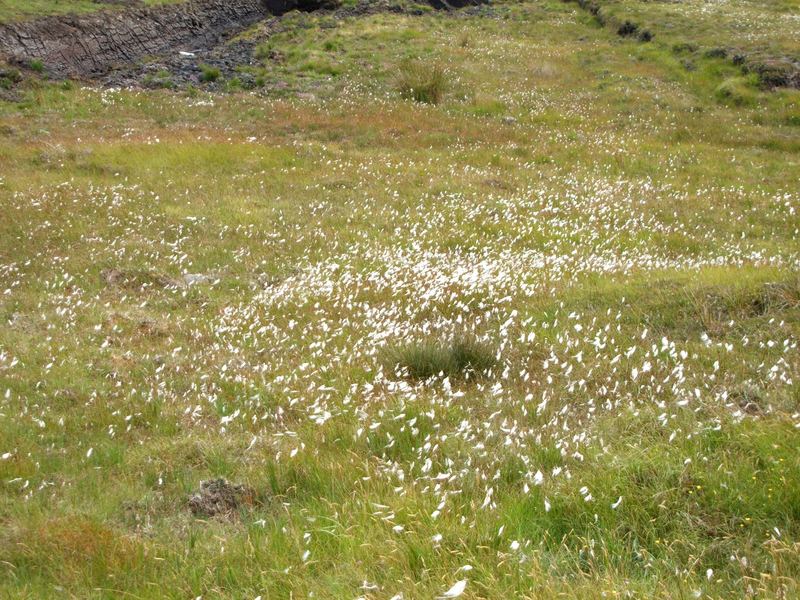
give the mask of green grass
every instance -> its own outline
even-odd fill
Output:
[[[96,2],[92,0],[0,0],[0,22],[5,22],[22,19],[43,16],[75,13],[76,14],[87,13],[105,9],[119,9],[125,7],[125,2],[111,3]],[[179,2],[186,0],[144,0],[143,5],[154,5]],[[138,4],[136,1],[129,4]]]
[[[439,104],[442,100],[448,86],[448,77],[444,69],[438,64],[431,65],[420,61],[406,61],[400,64],[397,79],[396,86],[401,97],[405,99],[428,104]]]
[[[471,338],[461,336],[452,340],[444,341],[424,342],[390,350],[387,359],[388,366],[393,369],[396,367],[413,379],[424,380],[438,376],[455,378],[486,375],[496,363],[494,351],[485,344]]]
[[[213,67],[208,65],[202,64],[200,66],[201,72],[200,81],[204,83],[209,83],[214,82],[220,78],[221,74],[219,68]]]
[[[321,14],[293,14],[282,20],[248,71],[265,82],[256,94],[228,82],[229,94],[171,88],[117,91],[13,77],[17,98],[0,102],[0,598],[286,598],[433,598],[466,579],[464,598],[795,597],[800,573],[797,345],[800,329],[797,91],[766,92],[722,57],[704,55],[711,35],[687,28],[683,47],[654,22],[636,19],[657,34],[646,44],[598,26],[576,5],[555,1],[494,4],[488,15],[382,14],[336,20]],[[186,502],[202,480],[220,477],[246,485],[263,501],[223,518],[195,519]],[[437,104],[408,101],[396,89],[398,69],[408,60],[443,67],[449,88]],[[683,7],[640,3],[652,15]],[[736,11],[755,11],[755,4],[736,0]]]

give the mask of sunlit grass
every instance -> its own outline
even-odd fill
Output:
[[[375,15],[335,22],[325,15],[293,14],[260,55],[265,76],[289,84],[274,94],[96,90],[43,82],[25,84],[21,100],[0,105],[0,597],[303,597],[432,598],[466,580],[464,598],[635,597],[792,597],[798,593],[798,363],[797,186],[796,93],[768,93],[746,81],[747,103],[720,98],[715,90],[736,73],[719,58],[704,58],[690,71],[668,41],[642,44],[597,27],[570,3],[495,4],[490,15]],[[222,518],[195,519],[186,503],[202,480],[221,477],[247,485],[264,501]],[[405,101],[395,88],[397,69],[406,58],[444,66],[450,81],[438,104]]]
[[[33,17],[57,14],[74,13],[80,14],[104,9],[125,8],[124,2],[115,3],[111,2],[105,3],[92,0],[0,0],[0,22]],[[153,5],[180,2],[185,0],[143,0],[142,5]]]
[[[460,336],[451,340],[443,341],[427,341],[392,349],[387,352],[387,362],[390,367],[399,369],[413,379],[424,380],[439,376],[444,377],[465,378],[485,376],[496,363],[495,351],[486,344],[465,336]]]

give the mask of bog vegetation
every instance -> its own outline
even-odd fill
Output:
[[[800,274],[800,92],[789,85],[772,85],[747,63],[798,55],[798,4],[793,0],[658,3],[620,0],[602,2],[602,19],[576,2],[525,0],[443,13],[404,4],[390,12],[286,15],[235,80],[211,65],[207,82],[185,89],[158,73],[156,89],[102,89],[81,83],[49,81],[43,69],[4,69],[0,107],[0,598],[406,598],[794,598],[800,593]],[[56,4],[4,1],[0,15],[31,16]],[[652,35],[618,35],[626,20]]]

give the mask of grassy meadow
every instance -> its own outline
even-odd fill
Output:
[[[151,6],[155,5],[180,2],[186,0],[0,0],[0,22],[11,20],[32,18],[53,15],[84,14],[104,10],[110,10],[123,8],[131,6]]]
[[[297,598],[431,599],[451,591],[463,598],[796,598],[800,592],[800,270],[800,91],[764,88],[727,59],[682,47],[692,29],[657,28],[663,11],[693,10],[699,3],[614,2],[656,31],[649,44],[619,36],[572,2],[528,0],[457,12],[352,16],[292,13],[259,49],[260,64],[248,68],[264,87],[250,92],[229,80],[229,91],[105,89],[29,76],[16,99],[0,100],[0,598],[270,599]],[[235,511],[211,517],[193,514],[187,503],[202,481],[221,477],[251,490]],[[756,19],[779,2],[726,1]],[[775,31],[775,43],[798,53],[797,39]],[[720,25],[719,46],[743,36]],[[782,0],[783,12],[799,22],[797,2]]]

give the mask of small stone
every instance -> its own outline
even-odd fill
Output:
[[[187,274],[189,273],[183,275],[183,279],[184,283],[188,286],[211,283],[213,280],[211,276],[204,274]]]
[[[252,490],[242,485],[231,483],[222,478],[212,480],[202,481],[200,485],[200,490],[188,498],[188,504],[191,511],[195,516],[204,517],[225,516],[230,515],[242,506],[255,504],[255,495]]]
[[[759,406],[754,402],[749,402],[744,405],[743,409],[747,414],[754,415],[760,414],[761,410]]]
[[[117,285],[124,277],[123,272],[117,269],[112,268],[110,269],[106,269],[101,272],[101,276],[106,284],[110,286]]]

